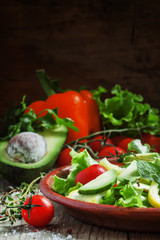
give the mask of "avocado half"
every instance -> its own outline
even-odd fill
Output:
[[[0,144],[0,174],[7,180],[11,182],[16,184],[20,184],[22,182],[30,183],[33,180],[39,176],[43,172],[47,172],[52,168],[55,163],[62,148],[66,140],[68,132],[68,130],[65,126],[61,125],[62,126],[57,126],[51,129],[46,130],[42,132],[36,132],[39,134],[44,137],[47,143],[47,152],[43,158],[37,162],[33,163],[25,163],[17,162],[12,158],[9,156],[6,150],[7,149],[8,141],[1,141]]]

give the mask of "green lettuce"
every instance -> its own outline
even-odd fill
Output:
[[[142,144],[140,139],[136,139],[132,141],[128,144],[128,150],[131,151],[135,151],[136,153],[140,153],[145,154],[150,152],[150,146],[147,144]]]
[[[54,177],[54,181],[53,186],[54,191],[62,195],[67,196],[70,191],[70,187],[71,188],[75,186],[75,179],[78,173],[88,167],[94,164],[100,164],[92,158],[89,154],[86,149],[82,152],[75,152],[72,148],[72,150],[70,153],[71,157],[72,155],[71,170],[66,179],[62,178],[59,177],[55,175]]]
[[[125,180],[125,181],[120,182],[116,187],[113,187],[108,190],[105,196],[101,199],[100,203],[103,204],[113,205],[127,207],[150,207],[146,193],[145,195],[142,190],[140,191],[136,190],[133,185],[133,182]]]
[[[135,190],[135,189],[131,183],[130,181],[128,184],[123,187],[120,191],[120,193],[122,196],[122,197],[118,199],[118,201],[114,204],[116,205],[126,207],[144,207],[142,202],[142,198],[141,197],[142,191],[139,191],[141,192]]]
[[[125,128],[131,129],[135,128],[139,129],[144,128],[149,132],[152,134],[160,134],[160,120],[159,109],[153,108],[148,104],[143,102],[143,98],[141,95],[135,94],[131,92],[126,89],[122,90],[120,85],[116,84],[111,91],[111,97],[104,98],[104,96],[102,101],[102,95],[107,93],[107,90],[101,86],[97,89],[92,91],[94,97],[98,103],[103,126],[107,129],[117,129],[117,127],[122,129]],[[128,129],[128,135],[133,137],[133,130],[131,133]],[[135,137],[138,133],[135,130]]]

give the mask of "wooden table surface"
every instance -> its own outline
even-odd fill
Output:
[[[52,240],[69,239],[76,240],[80,239],[87,240],[160,240],[160,234],[130,232],[112,231],[111,229],[103,228],[83,223],[73,218],[64,210],[63,206],[62,206],[54,202],[53,203],[55,210],[54,218],[49,225],[43,228],[38,228],[30,226],[23,221],[24,220],[19,220],[11,226],[9,222],[0,222],[0,240],[19,240],[23,239],[28,240]],[[0,179],[0,193],[6,192],[11,183],[10,183],[3,179]]]
[[[109,90],[117,83],[121,84],[123,88],[127,88],[135,93],[144,95],[144,101],[150,103],[154,107],[160,108],[160,97],[159,93],[160,85],[160,33],[159,29],[160,23],[160,9],[159,0],[149,1],[144,0],[140,1],[133,0],[129,1],[124,0],[120,1],[111,0],[107,1],[91,0],[72,0],[68,1],[64,0],[5,0],[0,3],[1,30],[0,45],[1,50],[0,65],[1,72],[0,77],[1,86],[0,89],[0,100],[1,106],[0,117],[3,117],[11,103],[17,106],[22,99],[23,95],[27,95],[27,101],[34,101],[46,97],[35,75],[35,70],[41,68],[46,69],[48,75],[53,79],[61,78],[62,87],[67,88],[67,87],[78,88],[82,85],[87,85],[90,89],[94,89],[99,85],[103,85]],[[120,232],[88,225],[76,220],[69,216],[62,206],[54,203],[55,209],[55,216],[50,225],[45,228],[39,229],[31,227],[21,221],[19,221],[11,227],[8,222],[0,224],[0,240],[33,239],[39,240],[46,239],[82,239],[90,240],[95,239],[99,240],[103,239],[108,240],[160,240],[160,234],[149,234]],[[0,193],[6,191],[10,183],[0,178]],[[72,229],[71,233],[67,232]]]

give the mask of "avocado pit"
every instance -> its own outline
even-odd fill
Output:
[[[7,153],[13,160],[14,161],[26,163],[32,163],[37,162],[43,158],[46,155],[47,151],[47,144],[45,138],[38,134],[39,133],[29,132],[23,132],[16,135],[8,142],[7,149]]]

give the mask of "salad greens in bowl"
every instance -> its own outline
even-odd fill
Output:
[[[148,144],[143,145],[139,139],[135,139],[128,144],[128,154],[126,154],[121,158],[111,159],[103,158],[97,161],[90,156],[86,149],[81,152],[71,151],[72,160],[70,166],[65,166],[52,171],[41,180],[40,187],[42,193],[52,200],[63,205],[70,215],[78,219],[87,223],[118,230],[148,232],[160,232],[159,228],[160,214],[160,201],[158,193],[159,192],[160,176],[160,157],[159,153],[151,152]],[[120,167],[116,162],[120,161],[124,163]],[[105,168],[104,172],[101,168]]]

